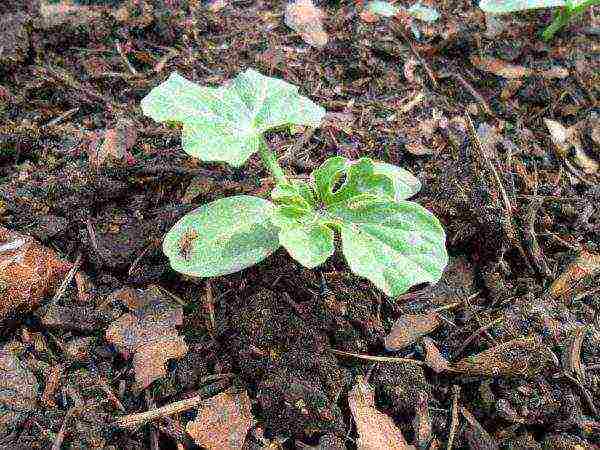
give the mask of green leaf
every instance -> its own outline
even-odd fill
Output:
[[[366,10],[372,13],[385,17],[392,17],[399,13],[401,9],[397,7],[391,3],[387,1],[373,0],[368,2],[366,6]]]
[[[377,0],[372,0],[367,3],[366,10],[371,13],[386,17],[393,17],[402,11],[404,11],[416,19],[428,22],[435,22],[440,16],[437,10],[417,3],[406,9],[402,7],[398,7],[391,3],[392,2]]]
[[[439,19],[440,15],[436,9],[429,7],[416,3],[407,9],[408,14],[417,19],[430,23],[434,22]]]
[[[318,169],[314,170],[312,175],[314,180],[318,197],[326,204],[331,203],[331,198],[334,186],[341,177],[348,166],[348,160],[346,158],[339,156],[328,158]]]
[[[141,105],[143,113],[159,122],[179,122],[183,124],[182,144],[184,151],[204,161],[223,161],[235,166],[240,166],[257,150],[263,133],[273,128],[291,124],[318,127],[326,111],[307,98],[298,94],[298,87],[281,80],[265,76],[254,70],[248,69],[232,80],[227,86],[215,88],[200,86],[174,73],[164,82],[155,88],[142,100]]]
[[[306,183],[294,181],[276,185],[270,196],[274,202],[280,204],[284,204],[290,206],[294,205],[302,209],[311,209],[316,206],[316,202],[313,191]]]
[[[540,8],[560,7],[565,6],[566,2],[565,0],[480,0],[479,7],[485,12],[493,14],[501,14]]]
[[[275,251],[279,247],[278,230],[271,222],[274,207],[271,202],[257,197],[242,195],[218,200],[205,205],[191,212],[179,220],[166,235],[163,242],[163,251],[169,259],[172,269],[191,276],[202,277],[218,276],[236,272],[260,262]]]
[[[388,196],[392,199],[395,195],[395,187],[392,179],[386,175],[375,173],[375,167],[373,161],[368,158],[362,158],[355,162],[347,162],[346,176],[340,187],[331,193],[328,198],[323,200],[327,204],[332,204],[347,201],[352,198],[364,194],[369,194],[377,196]],[[329,189],[333,189],[332,185]]]
[[[386,175],[392,179],[395,191],[394,199],[398,201],[406,199],[414,195],[420,191],[421,187],[421,182],[413,175],[409,171],[391,164],[380,162],[374,162],[374,173]]]
[[[272,199],[277,205],[273,212],[272,223],[280,228],[279,241],[292,257],[306,267],[313,268],[325,262],[334,253],[334,233],[325,217],[318,214],[315,208],[316,204],[313,191],[305,182],[295,182],[277,186],[272,193]]]
[[[328,159],[317,169],[313,173],[316,190],[319,197],[325,204],[335,203],[359,194],[369,193],[376,195],[387,195],[396,200],[403,200],[417,193],[421,187],[420,181],[409,172],[391,164],[380,162],[372,162],[368,157],[357,161],[352,161],[340,156],[336,156]],[[338,187],[335,193],[333,191],[337,183],[346,175],[346,181]]]
[[[314,185],[320,202],[312,204],[301,196],[299,190],[308,188],[305,183],[281,185],[274,191],[273,199],[277,204],[273,212],[273,223],[280,228],[279,236],[280,242],[294,258],[307,267],[311,268],[323,263],[334,252],[334,229],[341,231],[343,252],[353,272],[370,280],[388,295],[397,296],[415,284],[438,281],[448,260],[445,244],[445,234],[438,220],[422,206],[404,199],[416,193],[420,187],[418,180],[405,170],[386,163],[373,163],[368,157],[354,162],[341,157],[334,157],[327,160],[313,172]]]
[[[426,282],[435,283],[439,280],[448,261],[448,257],[445,247],[445,234],[438,220],[428,211],[416,203],[407,201],[395,202],[388,200],[375,200],[371,199],[332,207],[329,212],[340,220],[343,252],[350,267],[353,272],[368,279],[389,296],[397,296],[407,291],[411,286]]]
[[[299,224],[296,226],[282,229],[279,234],[279,241],[292,257],[304,266],[308,268],[313,268],[322,264],[332,255],[335,249],[334,240],[334,231],[326,224],[318,222],[308,226]]]

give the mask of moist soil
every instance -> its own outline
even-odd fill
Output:
[[[376,409],[389,416],[415,448],[496,449],[588,449],[600,445],[600,350],[598,274],[600,270],[599,56],[597,9],[575,20],[549,44],[538,38],[552,12],[545,10],[487,20],[473,1],[431,2],[442,16],[432,24],[404,18],[373,20],[361,13],[361,2],[321,1],[329,42],[322,48],[311,47],[284,23],[285,2],[242,0],[209,3],[187,0],[45,2],[25,0],[0,6],[0,219],[4,227],[29,235],[77,267],[80,276],[26,308],[19,308],[2,319],[2,339],[38,383],[30,406],[19,409],[3,398],[0,448],[199,449],[184,427],[197,416],[193,409],[147,421],[135,428],[119,427],[117,418],[150,410],[198,395],[208,398],[231,387],[248,391],[256,424],[248,432],[244,448],[356,449],[357,432],[347,398],[359,375],[374,388]],[[370,157],[407,168],[424,183],[415,200],[437,214],[446,229],[450,263],[438,285],[418,286],[399,298],[388,298],[366,281],[351,274],[339,253],[316,270],[304,269],[281,250],[254,267],[229,276],[196,280],[173,273],[161,251],[161,236],[185,213],[212,200],[241,193],[266,196],[273,182],[254,156],[243,168],[201,163],[182,152],[179,129],[158,124],[142,115],[139,100],[174,71],[203,85],[219,85],[247,68],[289,81],[329,112],[319,129],[271,133],[266,137],[288,173],[304,176],[329,156]],[[184,307],[179,331],[189,351],[168,361],[166,374],[140,390],[131,361],[106,339],[107,328],[127,310],[119,291],[160,286],[163,298]],[[440,325],[394,352],[385,347],[385,339],[397,318],[435,311]],[[98,149],[107,131],[125,124],[136,133],[128,155],[98,161]],[[578,140],[554,141],[544,119],[578,129]],[[436,371],[425,345],[433,345],[450,368]],[[14,366],[4,365],[2,378],[18,375]]]

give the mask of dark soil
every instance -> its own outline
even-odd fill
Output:
[[[247,434],[246,448],[307,448],[330,449],[356,448],[356,432],[346,396],[360,374],[374,387],[377,409],[391,416],[408,441],[423,449],[445,448],[451,438],[455,449],[585,449],[600,446],[600,301],[598,257],[580,258],[600,254],[600,171],[588,161],[600,161],[600,149],[593,128],[600,112],[598,9],[582,16],[546,45],[538,37],[551,15],[546,11],[504,17],[504,34],[491,38],[482,12],[471,1],[433,1],[442,18],[433,24],[387,20],[370,23],[360,18],[360,6],[348,1],[321,1],[330,42],[320,50],[309,46],[283,23],[284,1],[232,1],[214,12],[201,0],[72,1],[72,12],[47,11],[48,0],[25,0],[0,4],[0,222],[7,228],[32,236],[70,262],[79,261],[82,277],[53,302],[50,296],[31,312],[14,314],[2,321],[2,338],[37,379],[38,392],[33,392],[35,409],[18,406],[0,411],[0,449],[52,448],[161,449],[197,448],[184,429],[194,410],[150,421],[132,431],[114,425],[118,417],[148,410],[200,394],[207,398],[233,385],[249,392],[257,425]],[[316,270],[304,269],[281,250],[254,268],[211,280],[191,280],[173,272],[161,251],[161,237],[185,212],[215,199],[242,192],[265,196],[272,182],[256,158],[241,169],[200,163],[182,152],[178,130],[157,124],[142,115],[138,102],[173,70],[203,85],[217,85],[250,67],[300,86],[301,91],[332,113],[321,127],[302,137],[273,132],[267,139],[290,173],[305,175],[330,155],[367,156],[408,168],[424,183],[416,200],[439,216],[447,232],[451,263],[437,286],[422,286],[395,300],[350,273],[340,255]],[[189,349],[185,357],[169,361],[166,376],[137,391],[133,366],[105,338],[106,329],[128,306],[114,291],[160,285],[168,298],[184,305],[183,325],[178,328]],[[373,361],[368,356],[389,356],[422,361],[425,351],[421,340],[397,352],[387,352],[383,342],[396,318],[439,308],[443,323],[428,336],[451,364],[472,356],[468,372],[436,372],[426,365],[397,361]],[[138,136],[129,161],[111,161],[93,168],[89,157],[98,137],[124,119],[132,120]],[[558,149],[543,119],[579,126],[584,157],[576,148]],[[528,75],[509,79],[473,63],[476,58],[492,58],[534,70]],[[427,442],[419,442],[414,422],[424,398],[432,427]],[[475,355],[503,344],[495,358],[507,367],[503,373],[493,373]],[[511,347],[512,340],[534,338],[542,353]],[[193,184],[202,186],[191,200],[181,201]],[[497,136],[488,146],[486,126]],[[17,369],[2,363],[3,374]]]

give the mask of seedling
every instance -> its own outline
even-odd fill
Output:
[[[388,1],[378,0],[371,0],[366,5],[366,10],[372,13],[385,17],[393,17],[403,12],[416,19],[428,22],[434,22],[439,19],[440,15],[436,9],[422,5],[418,2],[407,9],[401,6],[397,6]]]
[[[479,5],[482,10],[488,13],[495,14],[503,14],[542,8],[560,8],[555,14],[554,18],[550,25],[543,31],[542,37],[545,42],[550,41],[556,33],[561,29],[573,18],[579,15],[589,8],[595,5],[600,5],[600,0],[481,0]]]
[[[200,207],[180,219],[164,237],[163,250],[174,270],[194,277],[212,277],[236,272],[260,262],[282,245],[302,266],[313,268],[325,262],[334,252],[334,235],[336,231],[341,235],[342,249],[351,271],[368,279],[388,295],[397,296],[418,283],[438,281],[448,260],[443,229],[435,216],[419,204],[406,200],[420,189],[420,182],[407,171],[398,167],[364,158],[354,161],[338,156],[330,158],[314,171],[309,182],[288,178],[262,136],[269,129],[293,125],[318,126],[325,114],[324,109],[298,93],[298,88],[281,80],[267,77],[249,68],[221,88],[202,87],[174,73],[145,97],[141,104],[144,114],[159,122],[180,122],[183,126],[182,144],[184,151],[204,161],[222,161],[237,167],[244,164],[251,155],[257,152],[277,183],[269,200],[249,195],[241,195],[220,199]]]

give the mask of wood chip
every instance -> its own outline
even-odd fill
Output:
[[[304,41],[310,45],[319,48],[324,47],[328,41],[328,36],[323,27],[322,21],[325,14],[320,9],[313,4],[312,0],[297,0],[287,5],[285,12],[285,22],[290,28],[299,33]]]
[[[423,345],[425,349],[425,363],[433,370],[437,373],[445,372],[453,370],[450,365],[449,361],[444,358],[435,344],[433,340],[425,336],[422,341]]]

